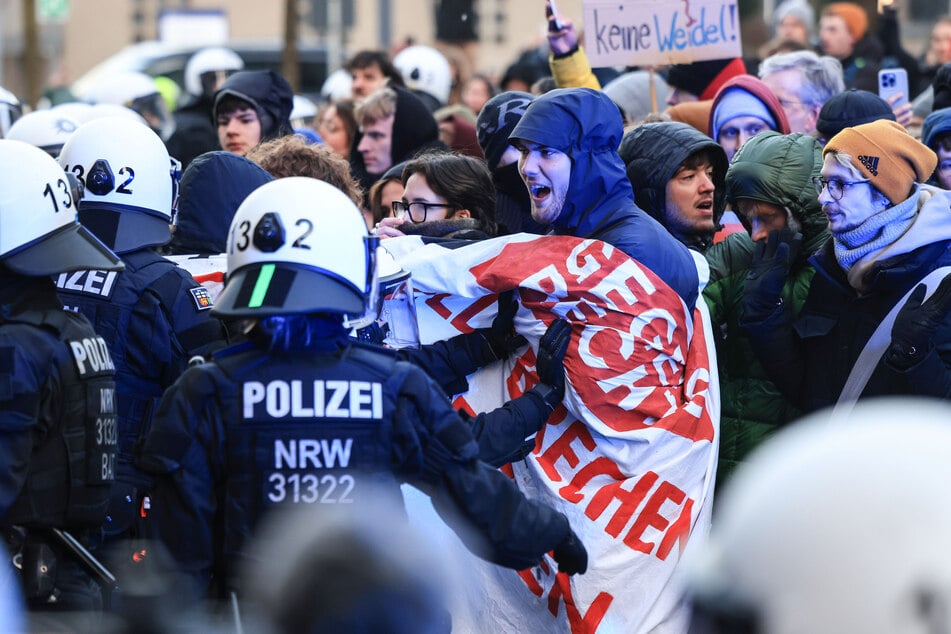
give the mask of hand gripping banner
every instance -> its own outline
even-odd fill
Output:
[[[470,378],[470,391],[455,398],[456,407],[476,412],[491,410],[535,385],[534,361],[538,340],[556,316],[570,321],[573,335],[565,359],[567,386],[565,399],[536,437],[535,449],[525,460],[502,468],[530,498],[539,499],[564,512],[589,551],[588,573],[568,578],[548,557],[536,568],[515,572],[468,557],[466,609],[453,613],[454,632],[685,632],[687,615],[678,578],[683,554],[704,539],[708,531],[717,454],[719,411],[716,362],[708,314],[703,303],[690,315],[680,297],[652,272],[607,243],[570,237],[518,234],[451,249],[410,237],[387,240],[383,244],[412,275],[423,343],[489,325],[495,315],[498,293],[517,288],[520,304],[514,326],[531,344],[508,360],[488,366]],[[413,521],[438,521],[425,517],[407,501]]]

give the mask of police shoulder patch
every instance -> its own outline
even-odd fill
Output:
[[[213,307],[213,301],[208,289],[202,286],[198,286],[189,290],[198,310],[205,310]]]

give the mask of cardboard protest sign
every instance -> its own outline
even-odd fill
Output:
[[[683,554],[701,543],[709,527],[719,430],[719,402],[715,353],[709,316],[701,299],[696,310],[688,311],[680,297],[652,272],[607,243],[570,237],[520,234],[450,249],[409,237],[383,241],[402,267],[412,273],[422,340],[430,342],[491,324],[499,292],[517,288],[520,307],[515,319],[515,329],[529,340],[528,348],[471,376],[469,392],[455,397],[455,406],[474,412],[490,410],[530,389],[538,381],[534,369],[537,342],[556,316],[570,321],[573,336],[565,360],[567,396],[537,436],[531,455],[503,469],[529,497],[542,500],[566,514],[589,552],[589,572],[569,578],[547,557],[537,568],[516,572],[467,556],[467,602],[453,611],[454,632],[684,632],[687,618],[679,578]],[[411,518],[429,529],[438,519],[412,496],[407,503]]]
[[[585,50],[592,66],[636,65],[641,66],[661,65],[741,56],[740,17],[736,0],[619,0],[612,2],[601,0],[584,0],[583,5],[584,35]]]

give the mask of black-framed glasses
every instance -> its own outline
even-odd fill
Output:
[[[813,182],[817,195],[821,195],[823,189],[828,189],[830,196],[837,201],[841,200],[845,190],[850,187],[855,185],[869,183],[869,179],[853,181],[845,181],[836,178],[828,179],[821,177],[814,177]]]
[[[416,223],[421,223],[426,221],[427,214],[430,209],[447,208],[453,208],[453,205],[445,203],[431,203],[419,201],[408,202],[402,201],[393,201],[391,202],[393,212],[397,217],[408,216],[411,222]]]

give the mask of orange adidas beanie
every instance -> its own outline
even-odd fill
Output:
[[[850,2],[836,2],[828,5],[822,10],[822,15],[835,15],[842,18],[854,40],[859,41],[865,34],[868,27],[868,16],[866,10],[860,5]]]
[[[894,121],[882,119],[867,124],[846,128],[829,140],[823,151],[823,157],[832,151],[849,155],[851,164],[881,192],[885,195],[893,205],[906,200],[915,182],[923,182],[931,176],[937,164],[937,156],[932,150],[910,135],[901,125]]]

